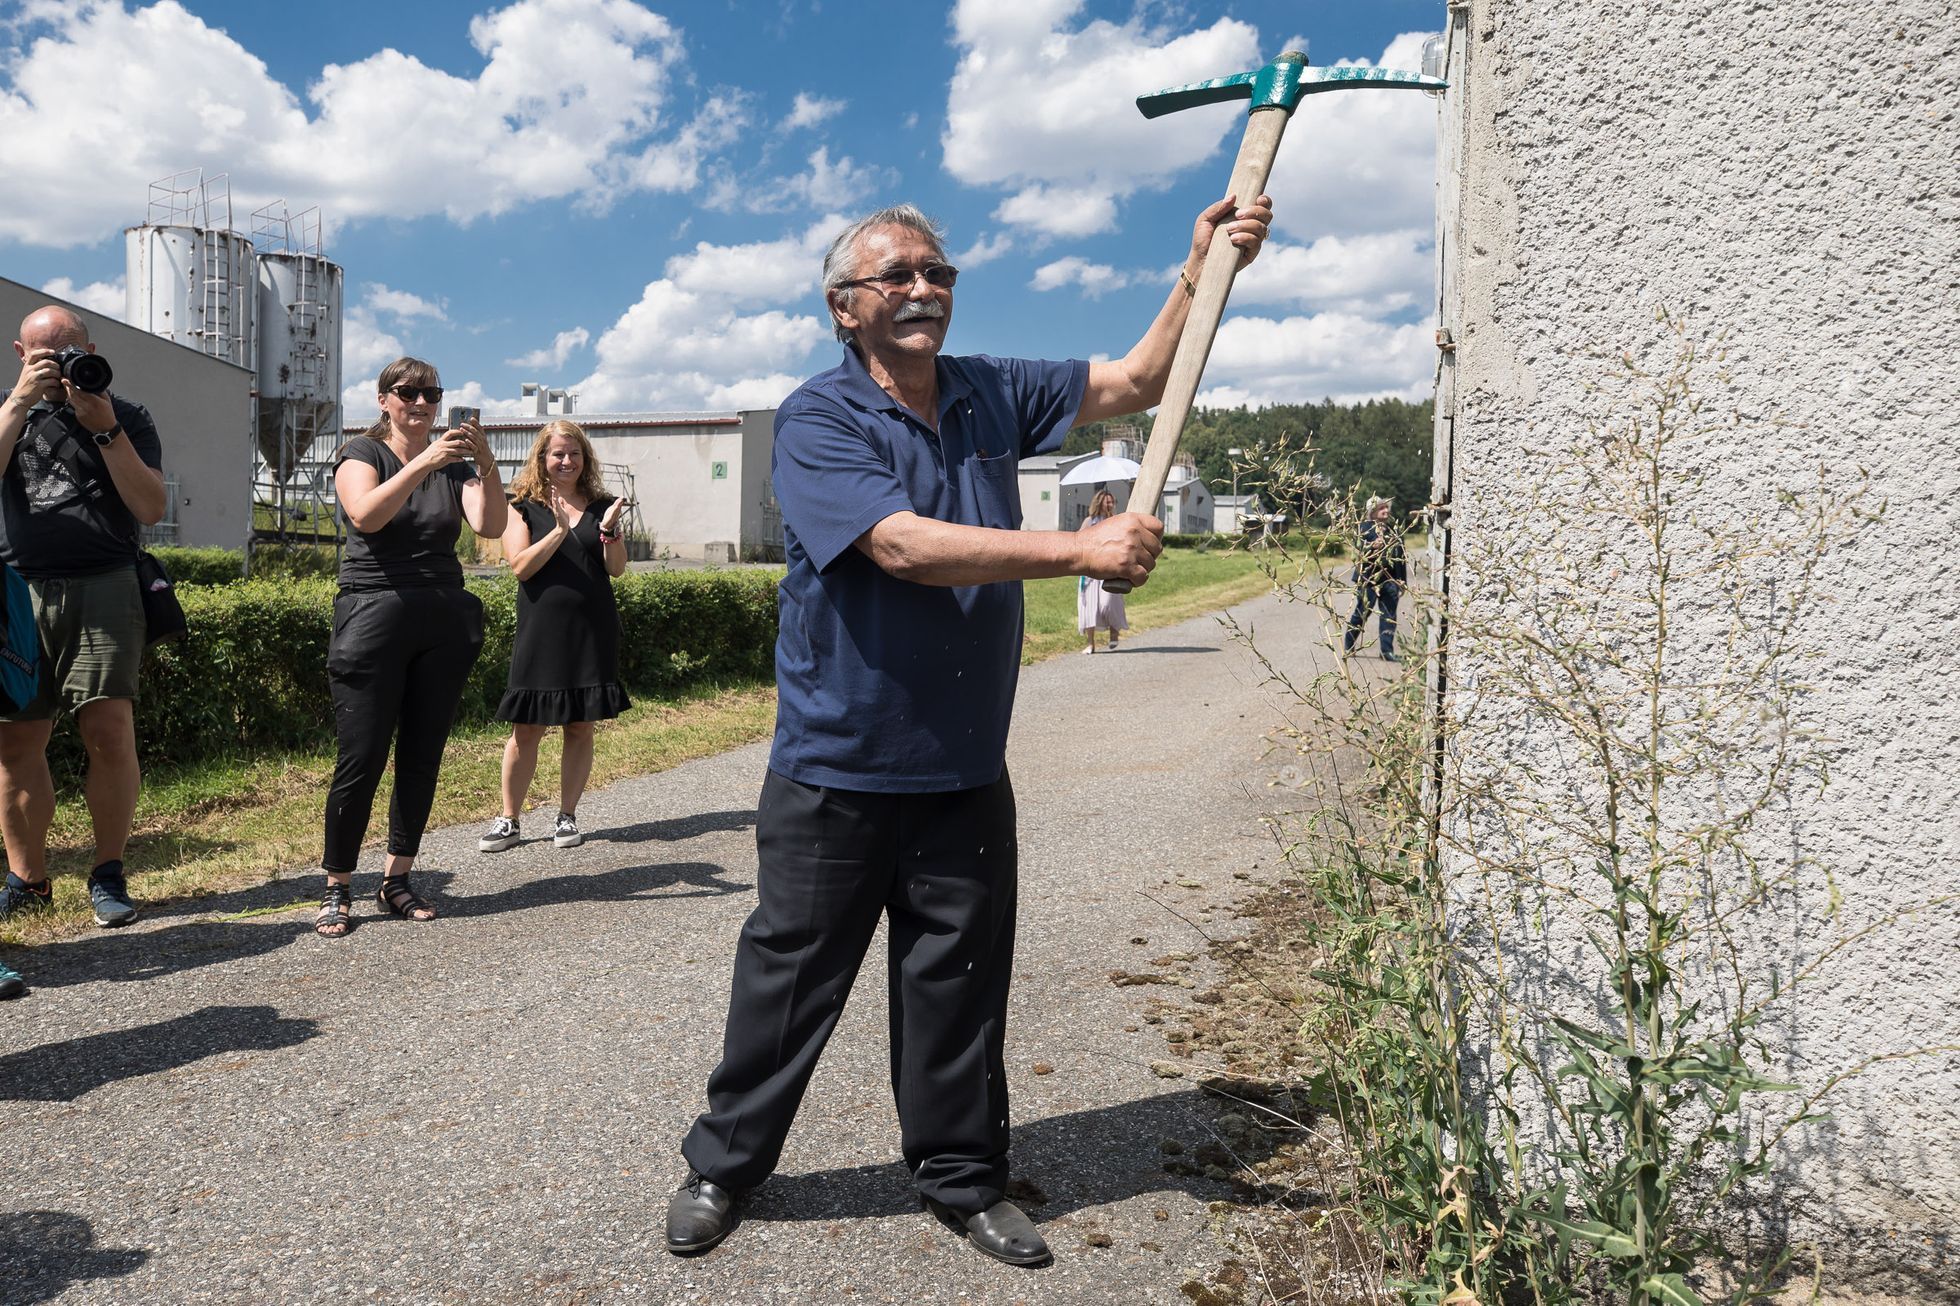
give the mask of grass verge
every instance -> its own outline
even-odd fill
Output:
[[[263,882],[285,870],[316,868],[321,854],[321,804],[335,762],[331,751],[219,760],[184,768],[152,763],[146,776],[128,852],[133,896],[141,903],[200,897]],[[645,701],[599,731],[591,790],[636,775],[652,773],[765,738],[774,724],[774,685],[765,683],[712,687],[673,700]],[[1271,587],[1256,558],[1242,552],[1169,550],[1148,584],[1129,597],[1128,612],[1134,630],[1165,626],[1254,597]],[[59,801],[48,843],[56,896],[54,910],[0,923],[0,942],[30,943],[71,935],[92,925],[85,880],[92,846],[87,809],[72,788]],[[489,820],[499,805],[500,758],[508,729],[496,725],[457,731],[448,743],[430,827]],[[1024,664],[1082,647],[1075,625],[1076,581],[1071,577],[1028,582]],[[554,806],[559,736],[553,733],[542,747],[531,801]],[[377,796],[371,836],[385,838],[386,792]]]

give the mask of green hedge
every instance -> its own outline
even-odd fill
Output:
[[[212,586],[236,584],[245,579],[243,553],[238,550],[214,547],[192,548],[165,546],[150,550],[161,560],[175,582],[181,586]],[[337,570],[337,556],[331,546],[300,544],[286,547],[267,545],[254,551],[252,579],[334,576]]]
[[[243,579],[243,559],[241,551],[214,547],[195,548],[163,546],[151,550],[179,586],[204,586],[232,584]]]
[[[335,583],[326,579],[255,580],[219,585],[186,584],[179,592],[189,623],[189,638],[153,649],[146,657],[136,717],[139,747],[145,760],[193,761],[228,755],[330,745],[333,718],[325,670]],[[775,572],[636,572],[614,581],[622,622],[622,683],[634,695],[659,697],[695,683],[763,678],[772,667],[777,615]],[[464,694],[458,720],[472,724],[490,720],[505,689],[515,623],[516,581],[508,576],[468,582],[485,609],[485,644]],[[65,784],[79,776],[83,760],[74,731],[59,730],[50,760]]]

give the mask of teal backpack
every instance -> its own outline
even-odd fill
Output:
[[[5,710],[14,711],[26,706],[36,695],[39,681],[40,639],[29,586],[10,565],[0,562],[0,697],[7,705]]]

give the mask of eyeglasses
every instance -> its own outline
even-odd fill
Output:
[[[402,384],[390,388],[389,392],[405,403],[414,403],[419,394],[423,401],[432,404],[441,403],[445,390],[440,386],[417,387],[412,385]]]
[[[855,279],[839,283],[839,288],[874,285],[887,292],[910,290],[916,279],[923,277],[932,288],[951,289],[957,281],[958,269],[949,264],[931,264],[923,268],[893,267],[869,277]]]

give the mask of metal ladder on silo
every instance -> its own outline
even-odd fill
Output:
[[[233,357],[233,341],[231,304],[232,288],[229,263],[218,231],[209,227],[199,228],[199,279],[202,291],[201,324],[196,332],[201,350],[210,355],[236,362],[241,361]]]

